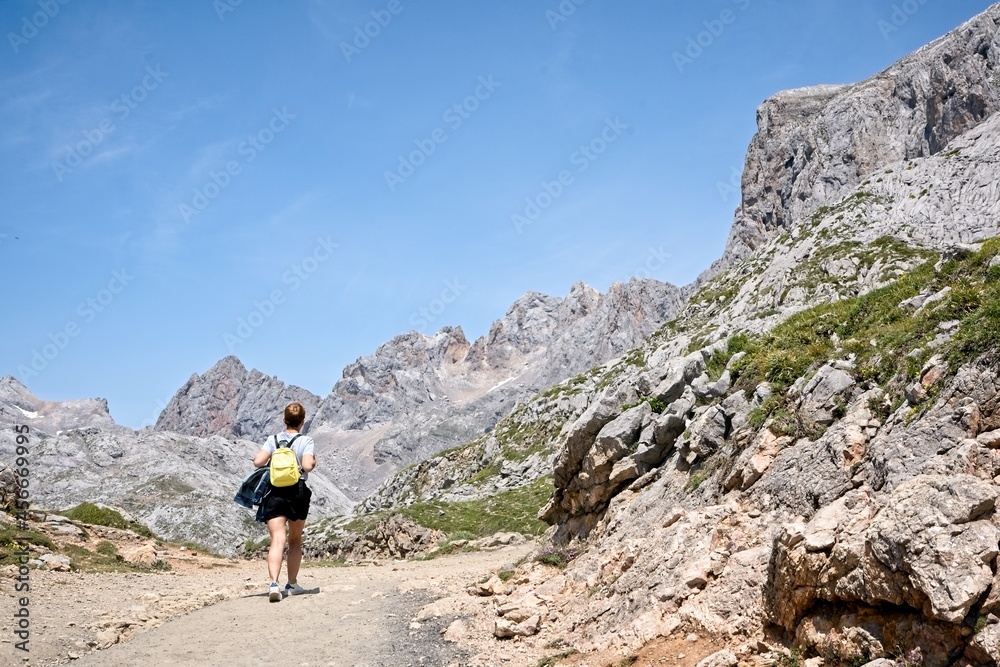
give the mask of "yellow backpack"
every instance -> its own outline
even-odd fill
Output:
[[[270,484],[275,487],[289,487],[297,484],[301,476],[298,462],[295,452],[291,449],[291,445],[300,434],[296,434],[287,443],[278,441],[277,435],[275,435],[275,450],[270,457]]]

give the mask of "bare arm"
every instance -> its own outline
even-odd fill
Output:
[[[314,455],[306,454],[302,457],[302,470],[307,473],[311,472],[315,468],[316,464],[316,460]]]
[[[255,467],[263,467],[269,462],[271,454],[269,450],[265,449],[260,449],[262,450],[258,450],[254,457],[253,462]]]

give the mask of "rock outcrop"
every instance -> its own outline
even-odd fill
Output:
[[[474,441],[492,428],[519,403],[566,377],[593,368],[636,347],[676,313],[683,303],[683,290],[649,279],[614,284],[606,295],[578,282],[564,299],[529,292],[512,305],[505,316],[493,324],[488,334],[470,343],[460,328],[445,328],[431,336],[413,332],[397,337],[349,367],[315,414],[310,430],[336,484],[352,497],[361,499],[399,469],[431,457],[443,450]]]
[[[412,520],[398,515],[393,515],[380,521],[361,533],[344,530],[342,521],[325,522],[311,527],[304,540],[303,546],[306,557],[315,559],[360,561],[389,558],[396,559],[408,558],[428,554],[446,537],[444,533],[424,527]],[[252,557],[260,554],[247,554]]]
[[[155,431],[176,433],[201,437],[216,436],[260,442],[272,434],[283,430],[282,409],[291,402],[299,402],[306,408],[308,429],[321,399],[304,389],[284,383],[255,369],[248,371],[236,357],[230,356],[221,360],[203,375],[193,375],[178,391],[161,413],[154,427]]]
[[[259,539],[265,529],[254,522],[252,512],[233,503],[233,496],[252,467],[251,460],[260,443],[214,436],[205,438],[148,430],[137,432],[114,423],[103,400],[48,402],[39,399],[8,377],[0,382],[0,387],[7,387],[0,402],[0,461],[17,461],[15,425],[28,426],[31,473],[38,482],[31,485],[32,507],[61,510],[83,502],[102,503],[123,508],[164,538],[199,543],[220,553],[233,554],[247,539]],[[353,504],[319,471],[309,476],[315,498],[312,511],[316,517],[347,513]]]
[[[451,447],[471,442],[489,430],[519,402],[575,373],[591,369],[636,347],[679,311],[686,293],[677,287],[653,280],[636,280],[614,284],[605,295],[582,283],[575,284],[565,299],[529,292],[515,302],[504,317],[493,323],[488,334],[470,343],[460,328],[446,327],[432,335],[411,332],[395,338],[348,366],[325,400],[255,370],[247,371],[235,356],[223,359],[203,375],[194,375],[174,396],[159,418],[154,430],[202,437],[213,435],[258,441],[281,427],[280,411],[288,402],[299,401],[308,411],[306,430],[315,440],[335,484],[354,499],[361,499],[397,470]]]
[[[995,7],[866,81],[855,85],[821,86],[781,92],[763,103],[757,111],[758,131],[749,148],[742,180],[742,198],[724,255],[709,275],[733,265],[776,236],[789,230],[820,207],[836,204],[863,181],[892,165],[943,153],[950,143],[989,119],[1000,107],[1000,40],[997,35],[997,12]]]
[[[953,623],[961,623],[994,582],[991,565],[997,557],[1000,534],[992,521],[998,490],[993,484],[968,475],[918,475],[896,488],[881,504],[868,490],[852,491],[818,511],[806,525],[788,525],[778,534],[772,556],[765,595],[767,620],[792,631],[819,599],[834,602],[860,602],[872,607],[887,604],[920,610],[926,618]]]

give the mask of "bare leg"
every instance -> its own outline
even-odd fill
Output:
[[[281,566],[284,553],[286,540],[285,529],[286,519],[283,517],[276,517],[267,521],[267,525],[270,535],[271,541],[267,559],[268,570],[270,578],[272,582],[277,582],[280,575]],[[289,571],[292,565],[289,561]]]
[[[297,581],[297,575],[300,568],[302,557],[302,534],[306,520],[288,521],[288,555],[287,559],[288,579],[288,583],[295,585]]]

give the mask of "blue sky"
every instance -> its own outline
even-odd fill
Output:
[[[696,2],[565,0],[458,0],[164,1],[5,0],[0,6],[0,196],[0,255],[7,299],[0,375],[14,374],[43,399],[106,397],[116,420],[133,427],[150,422],[182,383],[232,352],[250,366],[325,396],[348,363],[408,329],[431,333],[445,325],[461,325],[470,339],[482,335],[519,295],[530,290],[562,296],[580,279],[601,290],[637,274],[685,285],[721,254],[738,199],[734,191],[761,100],[784,88],[862,80],[990,6],[987,1],[900,0],[700,0]]]

